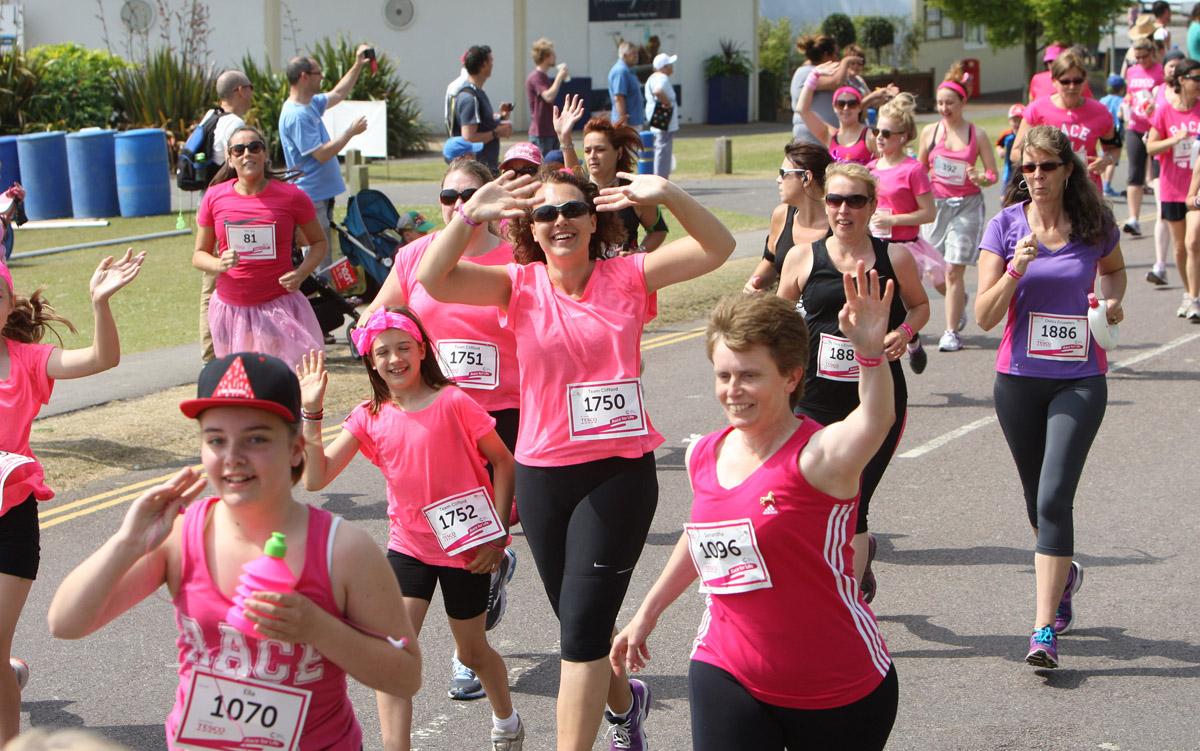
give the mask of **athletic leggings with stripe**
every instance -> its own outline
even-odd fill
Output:
[[[1050,379],[998,374],[994,386],[994,401],[999,422],[1016,464],[1023,490],[1029,521],[1037,532],[1036,552],[1051,556],[1068,557],[1073,556],[1073,501],[1089,450],[1104,417],[1107,400],[1107,383],[1103,375],[1077,379]]]

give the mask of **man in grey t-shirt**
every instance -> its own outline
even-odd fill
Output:
[[[493,71],[493,57],[489,46],[473,46],[468,50],[463,62],[468,74],[468,80],[456,97],[452,129],[452,136],[460,136],[473,143],[483,143],[484,147],[477,158],[495,172],[499,167],[500,138],[512,135],[512,125],[507,119],[513,104],[505,102],[495,111],[483,87]]]

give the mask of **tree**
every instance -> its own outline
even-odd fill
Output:
[[[833,37],[839,49],[845,48],[856,41],[856,31],[852,20],[847,15],[840,13],[833,13],[826,18],[821,26],[822,33]]]
[[[1061,39],[1092,46],[1097,44],[1102,31],[1110,25],[1113,15],[1128,8],[1128,0],[926,0],[930,6],[939,8],[955,20],[985,26],[987,42],[994,48],[1017,46],[1024,46],[1026,77],[1030,77],[1041,68],[1038,57],[1042,39]]]
[[[892,45],[895,39],[895,27],[888,18],[877,16],[869,16],[861,20],[862,40],[865,45],[873,49],[876,54],[876,63],[881,64],[882,48]]]

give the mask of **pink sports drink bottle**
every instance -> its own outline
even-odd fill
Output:
[[[255,623],[244,616],[244,600],[257,592],[273,592],[286,593],[294,590],[297,578],[288,567],[284,559],[287,551],[286,536],[282,533],[274,532],[265,544],[263,555],[245,564],[233,600],[233,605],[228,609],[225,620],[251,638],[263,638],[255,629]]]

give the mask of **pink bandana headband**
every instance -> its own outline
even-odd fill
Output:
[[[948,80],[939,84],[938,88],[947,88],[956,93],[965,101],[969,98],[964,87],[956,81]]]
[[[833,97],[834,102],[838,101],[843,94],[849,94],[859,102],[861,103],[863,97],[861,92],[853,87],[849,86],[842,86],[835,91]]]
[[[409,334],[419,343],[425,341],[417,325],[412,319],[405,315],[388,311],[383,308],[378,308],[371,315],[365,324],[358,326],[351,330],[350,335],[356,350],[362,355],[366,355],[370,353],[374,341],[381,332],[390,329],[398,329]]]

